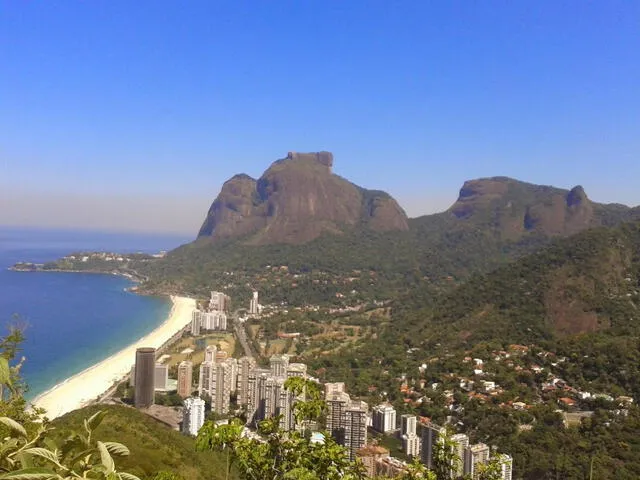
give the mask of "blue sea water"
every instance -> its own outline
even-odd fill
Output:
[[[9,272],[8,267],[19,261],[39,263],[55,259],[75,251],[155,252],[172,249],[190,240],[185,237],[163,235],[119,234],[57,230],[23,229],[0,227],[0,334],[4,334],[11,323],[23,326],[26,338],[22,354],[27,358],[22,371],[29,387],[26,397],[33,398],[69,377],[106,358],[150,332],[166,319],[171,306],[167,298],[141,296],[124,291],[133,284],[124,278],[111,275],[47,272]]]

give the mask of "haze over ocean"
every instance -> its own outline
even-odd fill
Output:
[[[0,320],[4,335],[15,314],[20,316],[18,323],[25,326],[26,339],[22,354],[28,358],[22,370],[29,387],[27,398],[32,398],[127,346],[153,330],[167,318],[171,305],[169,299],[141,296],[126,292],[125,288],[133,284],[127,279],[109,275],[45,272],[13,272],[6,268],[19,261],[45,262],[76,251],[154,252],[171,249],[190,240],[184,237],[161,235],[122,234],[54,230],[22,229],[0,227]]]

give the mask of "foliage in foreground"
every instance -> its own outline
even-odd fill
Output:
[[[226,456],[225,479],[228,479],[233,465],[242,480],[362,480],[367,478],[364,466],[359,460],[351,461],[345,448],[337,444],[325,431],[320,439],[306,434],[306,430],[285,432],[280,427],[280,416],[261,421],[259,427],[260,439],[243,436],[243,422],[233,418],[227,425],[208,422],[200,429],[197,439],[197,449],[201,451],[222,451]],[[434,470],[430,471],[416,460],[411,464],[396,479],[401,480],[452,480],[461,459],[457,458],[456,447],[448,435],[440,435],[434,451]],[[321,398],[318,384],[309,380],[295,377],[287,380],[284,386],[298,398],[293,408],[297,425],[302,428],[308,423],[319,422],[326,406]],[[481,466],[474,480],[500,480],[500,465],[494,457],[490,462]]]
[[[242,425],[237,420],[226,425],[217,425],[209,421],[200,431],[197,440],[198,450],[222,450],[228,455],[228,468],[233,464],[239,472],[242,479],[251,480],[286,480],[290,479],[303,480],[360,480],[366,478],[360,464],[349,461],[344,449],[328,437],[322,442],[313,442],[296,432],[283,432],[278,428],[279,418],[262,421],[260,425],[260,432],[265,438],[265,442],[241,437]]]
[[[216,452],[200,453],[195,451],[195,440],[169,428],[150,417],[132,408],[120,406],[96,405],[77,410],[57,419],[52,423],[57,429],[52,433],[57,437],[62,437],[82,425],[83,418],[100,409],[108,414],[96,432],[100,438],[114,438],[128,446],[131,451],[131,456],[120,459],[119,465],[124,469],[143,478],[151,478],[158,472],[170,472],[179,473],[184,480],[218,480],[224,478],[223,472],[224,456]]]
[[[99,411],[84,421],[84,431],[74,433],[61,442],[54,441],[50,436],[51,428],[41,424],[35,434],[28,434],[23,425],[8,417],[0,417],[0,422],[11,430],[11,435],[3,440],[0,449],[0,478],[8,480],[46,480],[79,479],[140,480],[134,475],[116,470],[114,457],[129,456],[129,449],[120,443],[96,441],[92,436],[94,431],[104,418],[105,412]]]

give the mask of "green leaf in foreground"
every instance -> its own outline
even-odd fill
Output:
[[[115,464],[106,446],[103,442],[97,441],[97,447],[99,451],[101,459],[102,464],[105,468],[107,474],[113,473],[115,470]]]
[[[27,437],[27,433],[24,427],[19,423],[12,419],[8,417],[0,417],[0,422],[9,428],[23,437]]]
[[[0,479],[15,480],[43,480],[55,478],[60,477],[53,471],[45,468],[37,467],[32,468],[27,468],[6,473],[0,476]]]

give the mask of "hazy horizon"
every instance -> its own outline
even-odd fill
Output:
[[[109,232],[132,232],[182,235],[195,238],[209,208],[215,197],[198,197],[185,195],[184,197],[150,196],[93,196],[87,195],[35,193],[5,190],[0,193],[0,204],[13,205],[18,208],[0,209],[0,226],[75,229],[82,229]],[[458,188],[448,196],[430,197],[410,197],[391,193],[410,218],[442,212],[448,209],[457,199]],[[583,186],[590,199],[599,203],[621,203],[630,207],[638,206],[599,198],[594,199],[588,187]],[[576,185],[552,185],[569,190]],[[171,220],[171,227],[167,227],[167,219]],[[158,210],[164,211],[164,215],[158,215]]]
[[[365,188],[385,190],[395,197],[411,218],[448,209],[465,180],[502,175],[533,183],[568,188],[582,184],[592,201],[640,205],[635,179],[640,178],[640,36],[637,31],[640,3],[619,2],[518,4],[495,1],[481,4],[353,1],[212,4],[196,0],[184,6],[168,2],[100,3],[72,1],[60,3],[3,2],[0,6],[0,42],[11,46],[0,53],[0,93],[0,132],[0,224],[196,234],[223,182],[241,171],[257,177],[274,161],[290,151],[333,151],[336,173]]]

